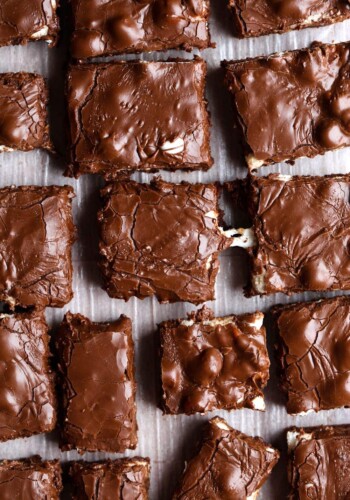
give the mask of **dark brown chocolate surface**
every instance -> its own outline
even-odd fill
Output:
[[[55,337],[55,345],[59,361],[60,382],[62,398],[62,414],[60,446],[62,450],[77,449],[81,452],[88,451],[122,452],[129,448],[135,449],[137,442],[137,431],[135,398],[136,386],[134,372],[134,351],[131,320],[122,315],[117,321],[109,323],[94,323],[80,314],[67,313]]]
[[[311,48],[236,62],[223,62],[226,72],[226,84],[233,95],[236,114],[242,133],[247,164],[250,169],[255,169],[268,164],[285,161],[292,161],[302,156],[310,157],[350,145],[350,86],[349,82],[350,60],[350,43],[327,45],[316,43]]]
[[[72,499],[75,500],[147,500],[148,496],[150,469],[150,462],[148,458],[132,457],[113,461],[109,460],[102,462],[73,462],[70,468],[70,474],[74,487]]]
[[[188,462],[178,489],[174,495],[172,500],[196,500],[200,499],[225,500],[242,500],[253,497],[254,493],[258,491],[266,480],[279,458],[279,452],[268,445],[260,438],[248,436],[233,429],[222,418],[216,417],[205,424],[201,446],[197,455]]]
[[[61,480],[61,467],[58,460],[48,461],[42,461],[37,455],[28,459],[20,460],[7,460],[0,462],[0,500],[59,500],[62,487]]]
[[[59,28],[59,21],[56,13],[56,9],[58,5],[58,0],[0,0],[0,47],[10,45],[25,44],[30,41],[41,40],[46,40],[52,46],[56,44]]]
[[[162,51],[170,49],[181,49],[190,50],[195,47],[203,49],[211,45],[208,26],[209,8],[209,0],[145,0],[141,2],[133,0],[111,0],[107,2],[103,0],[72,0],[73,19],[74,29],[72,37],[71,50],[72,56],[77,59],[84,59],[104,55],[153,51]]]
[[[219,266],[218,256],[219,252],[229,247],[232,240],[223,234],[218,226],[220,215],[218,204],[218,188],[212,184],[173,184],[157,179],[148,184],[141,184],[131,181],[120,182],[107,186],[102,192],[104,199],[104,208],[99,212],[101,268],[105,282],[105,288],[110,296],[127,300],[134,295],[141,299],[155,294],[160,302],[188,301],[196,304],[214,299],[214,285]]]
[[[236,31],[237,35],[242,38],[247,37],[259,36],[274,33],[281,33],[297,29],[327,25],[342,21],[350,18],[350,5],[348,0],[304,0],[300,1],[294,0],[229,0],[229,4],[234,16]]]
[[[48,99],[48,90],[45,81],[41,76],[30,73],[4,73],[0,75],[0,107],[1,111],[0,122],[0,152],[15,150],[29,151],[38,148],[42,148],[51,149],[51,144],[49,136],[49,129],[47,121],[47,112],[46,108]]]
[[[163,406],[165,413],[177,414],[181,413],[192,414],[198,412],[202,413],[218,409],[233,409],[245,407],[263,410],[264,406],[262,389],[268,382],[270,363],[266,346],[266,332],[262,324],[264,315],[259,312],[237,316],[214,318],[211,310],[205,307],[191,314],[187,320],[176,320],[163,322],[159,326],[161,345],[161,370],[163,394]]]
[[[292,490],[290,496],[291,500],[308,500],[312,499],[343,500],[350,498],[350,425],[299,429],[294,427],[288,435],[290,449],[289,478]]]
[[[7,302],[11,306],[61,307],[71,300],[73,295],[72,288],[72,273],[71,248],[75,235],[75,230],[72,218],[71,201],[74,196],[74,190],[68,186],[22,186],[18,187],[8,187],[0,189],[0,215],[2,223],[0,227],[0,300]]]
[[[209,121],[204,94],[206,71],[206,63],[201,59],[197,58],[193,60],[185,60],[149,62],[138,61],[75,65],[70,67],[67,85],[68,110],[70,123],[70,168],[68,173],[78,176],[83,173],[98,173],[109,179],[116,178],[123,171],[166,169],[208,169],[212,164],[209,140]]]

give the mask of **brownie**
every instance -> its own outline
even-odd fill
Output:
[[[111,0],[107,2],[103,0],[71,0],[73,23],[73,30],[71,46],[72,56],[77,59],[84,59],[99,56],[106,55],[155,51],[164,51],[170,49],[180,49],[191,50],[195,48],[203,49],[211,46],[208,24],[209,12],[209,0],[146,0],[139,2],[132,0]]]
[[[70,165],[67,174],[78,176],[83,173],[98,173],[109,179],[117,178],[122,172],[143,171],[152,171],[162,168],[170,170],[183,169],[193,170],[200,169],[208,169],[212,164],[210,149],[209,116],[204,95],[206,72],[206,62],[199,58],[191,60],[159,61],[154,62],[136,61],[72,65],[69,70],[67,85],[67,96],[70,127]]]
[[[280,0],[229,0],[229,6],[233,14],[237,37],[243,38],[265,35],[273,33],[283,33],[292,30],[297,30],[305,28],[328,25],[345,20],[350,18],[350,5],[348,0],[310,0],[297,2],[293,0],[282,1]]]
[[[350,43],[324,45],[316,42],[311,48],[240,61],[223,62],[226,72],[226,83],[233,96],[235,111],[235,117],[241,130],[247,164],[249,169],[253,170],[269,164],[286,161],[292,162],[299,157],[311,157],[350,145],[350,123],[348,102],[350,98],[349,72],[350,68]]]
[[[269,376],[270,363],[266,345],[266,331],[262,325],[264,316],[261,312],[236,316],[214,318],[211,309],[204,308],[190,314],[187,320],[165,321],[159,325],[161,348],[161,372],[163,395],[163,406],[165,413],[176,414],[190,414],[221,409],[229,410],[245,407],[261,410],[265,409],[262,388],[266,386]]]
[[[61,467],[58,460],[44,461],[38,456],[34,456],[28,459],[16,460],[5,460],[0,462],[0,498],[3,500],[17,499],[34,500],[59,500],[62,488],[61,477]]]
[[[75,237],[75,228],[73,223],[71,201],[74,196],[74,190],[68,186],[24,186],[16,187],[12,186],[0,189],[0,216],[2,224],[0,226],[0,300],[6,302],[12,307],[18,306],[61,307],[71,300],[73,295],[72,288],[72,274],[71,247]]]
[[[123,452],[128,448],[135,449],[137,442],[136,405],[135,400],[136,385],[134,371],[134,350],[131,320],[124,316],[110,323],[95,323],[79,314],[72,314],[68,312],[59,328],[55,337],[55,347],[58,359],[58,369],[60,374],[61,412],[60,446],[63,451],[76,449],[80,452],[90,451]]]
[[[256,498],[260,489],[273,469],[279,458],[279,452],[264,442],[261,438],[248,436],[232,428],[221,418],[215,417],[204,425],[202,441],[197,455],[188,462],[177,490],[173,496],[173,500],[179,499],[184,500],[196,500],[205,498],[227,500],[240,500]]]
[[[104,206],[99,213],[101,268],[105,282],[105,289],[111,297],[128,300],[132,295],[142,299],[155,294],[160,302],[188,301],[196,304],[214,299],[215,279],[219,268],[218,253],[229,247],[232,241],[219,226],[220,212],[218,205],[218,187],[213,184],[174,184],[155,179],[149,184],[140,184],[133,181],[123,181],[108,185],[102,192]]]
[[[293,500],[322,499],[333,500],[350,498],[350,425],[340,426],[323,426],[312,428],[292,428],[287,435],[290,456],[288,469],[291,492],[289,498]]]
[[[108,460],[101,462],[72,462],[70,469],[70,474],[73,485],[73,489],[72,500],[126,500],[128,499],[147,500],[148,496],[150,469],[150,462],[148,458],[135,457],[133,458],[126,458],[112,461]]]

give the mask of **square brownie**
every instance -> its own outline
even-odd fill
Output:
[[[71,45],[71,53],[74,58],[80,59],[117,54],[156,51],[164,51],[170,49],[178,49],[191,50],[195,48],[203,49],[211,46],[208,23],[209,13],[209,0],[198,0],[194,2],[190,0],[145,0],[138,2],[131,0],[111,0],[107,2],[103,0],[71,0],[73,24],[73,31]]]
[[[47,115],[48,91],[44,78],[39,75],[30,73],[4,73],[0,75],[0,106],[1,110],[0,127],[0,152],[6,152],[15,150],[28,151],[38,148],[52,149],[51,142],[49,136],[49,129]]]
[[[137,441],[136,405],[135,401],[136,385],[134,371],[134,350],[131,320],[124,316],[113,322],[107,323],[95,323],[79,314],[72,314],[68,312],[55,337],[55,346],[58,359],[58,367],[60,375],[60,384],[62,415],[60,439],[60,446],[63,451],[76,449],[80,452],[90,451],[123,452],[128,448],[135,449]]]
[[[135,457],[133,458],[126,458],[112,461],[108,460],[100,462],[73,462],[70,467],[70,474],[73,485],[73,489],[72,500],[89,500],[128,499],[147,500],[150,479],[150,460],[147,458]]]
[[[208,169],[212,164],[210,149],[209,117],[204,93],[206,73],[206,62],[199,58],[192,60],[183,60],[147,62],[143,61],[118,61],[110,63],[72,65],[68,73],[67,90],[68,112],[70,124],[70,165],[67,174],[78,176],[83,173],[98,173],[109,179],[117,178],[122,172],[141,171],[153,171],[161,168],[170,170],[183,169],[193,170]]]
[[[313,157],[331,150],[339,149],[350,145],[350,127],[348,102],[350,98],[350,88],[348,75],[350,70],[350,43],[328,44],[314,43],[311,48],[275,54],[270,56],[238,61],[224,61],[223,65],[226,71],[226,83],[233,96],[235,111],[235,117],[241,130],[247,165],[250,170],[278,162],[291,162],[300,157]]]
[[[155,179],[149,184],[140,184],[133,181],[122,181],[108,186],[102,191],[104,206],[99,213],[101,268],[109,296],[126,300],[133,296],[143,299],[148,296],[156,295],[160,302],[188,301],[196,304],[214,299],[214,285],[219,266],[218,256],[221,251],[229,247],[232,241],[218,225],[221,214],[218,204],[218,187],[213,184],[174,184]]]
[[[163,395],[163,406],[165,413],[176,414],[184,413],[189,415],[198,412],[204,413],[212,410],[223,409],[229,410],[245,407],[264,411],[265,405],[262,390],[268,382],[270,362],[266,346],[266,330],[262,327],[264,315],[259,312],[237,316],[214,318],[211,310],[203,306],[201,310],[191,313],[187,320],[165,321],[159,325],[161,348],[161,372]]]
[[[0,300],[6,302],[11,306],[61,307],[71,300],[73,295],[72,288],[72,273],[71,248],[75,238],[75,228],[73,222],[71,201],[74,196],[74,190],[69,186],[24,186],[16,187],[12,186],[0,189],[0,217],[2,222],[0,229]]]
[[[207,498],[216,499],[253,499],[257,497],[260,489],[268,477],[279,458],[279,452],[264,442],[261,438],[248,436],[232,428],[222,418],[216,417],[204,424],[202,442],[196,456],[188,462],[177,490],[173,496],[173,500],[195,500]]]

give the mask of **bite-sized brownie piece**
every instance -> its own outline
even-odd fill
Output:
[[[72,500],[125,500],[129,499],[148,500],[148,495],[150,472],[150,462],[149,458],[134,457],[111,461],[107,460],[102,462],[72,462],[70,469],[70,474],[73,485],[73,489]]]
[[[182,413],[191,414],[198,412],[202,413],[218,409],[235,409],[245,407],[264,411],[265,405],[262,390],[268,382],[270,362],[266,346],[266,331],[262,325],[264,316],[261,312],[217,318],[213,318],[213,312],[204,306],[201,310],[191,313],[187,320],[165,321],[159,325],[161,348],[161,372],[163,395],[163,406],[165,413],[176,414]]]
[[[287,433],[288,446],[290,455],[288,472],[291,489],[289,498],[293,500],[322,499],[333,500],[350,498],[350,425],[340,426],[323,426],[311,428],[293,428]]]
[[[30,73],[4,73],[0,75],[0,107],[1,111],[0,124],[0,153],[15,150],[28,151],[38,148],[42,148],[51,149],[52,146],[50,141],[47,114],[48,91],[46,83],[43,77],[39,75]],[[1,0],[0,1],[0,13],[1,11]]]
[[[206,101],[204,95],[206,71],[206,64],[200,57],[192,60],[158,61],[154,62],[136,61],[76,65],[69,68],[67,88],[68,111],[70,123],[70,165],[68,174],[78,176],[83,173],[98,173],[109,179],[117,178],[122,171],[152,171],[162,168],[170,170],[181,169],[195,170],[200,169],[207,169],[213,164],[210,152],[209,121]]]
[[[174,184],[155,179],[149,184],[140,184],[133,181],[122,181],[108,186],[102,191],[104,206],[99,213],[101,268],[105,282],[105,288],[110,296],[127,300],[133,296],[143,299],[148,296],[156,295],[160,302],[188,301],[196,304],[214,299],[214,285],[219,266],[218,256],[219,252],[229,247],[232,241],[219,226],[220,212],[218,204],[218,187],[213,184]]]
[[[62,414],[60,444],[62,450],[78,449],[79,452],[90,451],[123,452],[128,448],[135,449],[137,442],[136,405],[135,401],[136,385],[134,371],[134,349],[131,320],[123,315],[118,320],[108,323],[95,323],[80,314],[72,314],[68,312],[55,337],[55,346],[58,358],[58,367],[60,374],[60,382]]]
[[[59,500],[62,488],[61,477],[61,467],[58,460],[44,461],[38,456],[34,456],[28,459],[16,460],[5,460],[0,462],[0,498],[3,500],[11,499],[42,500]]]
[[[105,55],[154,51],[164,51],[170,49],[180,49],[191,50],[195,48],[204,49],[211,45],[208,25],[209,11],[209,0],[146,0],[139,2],[132,0],[111,0],[107,2],[103,0],[71,0],[73,21],[74,25],[71,46],[71,52],[74,58],[83,59]]]
[[[216,417],[205,424],[202,441],[197,455],[188,462],[179,486],[172,499],[195,500],[207,498],[214,499],[237,499],[241,500],[257,498],[260,489],[268,477],[279,458],[279,452],[266,443],[259,437],[251,437],[231,428],[222,418]]]
[[[310,0],[297,2],[293,0],[229,0],[229,5],[234,17],[235,26],[237,35],[241,38],[259,36],[274,33],[283,33],[292,30],[299,30],[304,28],[328,25],[345,20],[350,18],[350,5],[348,0]]]
[[[226,72],[226,83],[233,96],[236,118],[241,129],[248,168],[253,170],[266,165],[279,162],[292,161],[300,157],[311,157],[350,145],[350,125],[349,110],[350,88],[349,80],[350,62],[350,43],[344,43],[325,45],[316,42],[310,48],[239,61],[223,61]]]

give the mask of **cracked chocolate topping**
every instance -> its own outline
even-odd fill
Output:
[[[206,64],[201,58],[192,60],[160,61],[154,62],[136,61],[95,64],[86,64],[71,66],[69,71],[67,93],[71,140],[71,163],[68,174],[78,176],[82,173],[99,173],[109,179],[117,178],[121,171],[152,171],[162,168],[171,170],[180,169],[208,169],[212,164],[209,140],[209,120],[204,95]]]
[[[207,498],[214,500],[242,500],[254,497],[268,477],[279,458],[279,452],[268,445],[259,437],[251,437],[231,428],[222,418],[215,417],[206,424],[203,430],[203,439],[198,454],[188,462],[179,487],[174,495],[172,500],[195,500]]]
[[[350,66],[350,43],[327,45],[315,43],[311,48],[234,62],[223,61],[226,72],[226,83],[233,96],[237,117],[242,133],[248,167],[254,169],[273,163],[284,161],[292,161],[302,156],[310,157],[350,145],[350,82],[349,78]]]
[[[72,35],[71,50],[72,56],[77,59],[84,59],[96,56],[151,51],[162,51],[170,49],[181,49],[190,50],[195,47],[201,49],[211,46],[208,26],[209,10],[209,0],[112,0],[108,2],[104,0],[72,0],[74,30]]]
[[[171,414],[205,412],[217,409],[233,409],[245,407],[260,409],[264,409],[262,388],[268,383],[270,363],[266,346],[266,331],[262,325],[263,313],[257,313],[217,318],[212,318],[212,311],[205,307],[185,320],[166,321],[159,325],[161,341],[161,369],[164,411]]]
[[[155,179],[149,184],[141,184],[131,181],[120,182],[107,186],[102,192],[105,207],[99,212],[101,268],[105,282],[105,288],[110,296],[127,300],[133,296],[143,299],[148,296],[156,295],[160,302],[188,301],[196,304],[214,299],[214,290],[215,280],[219,267],[218,254],[230,246],[232,239],[223,234],[219,227],[220,211],[218,204],[218,188],[213,184],[174,184]]]
[[[136,386],[134,374],[134,351],[131,320],[124,316],[111,323],[94,323],[80,314],[67,313],[55,338],[55,345],[59,360],[58,366],[60,374],[63,413],[61,427],[61,437],[60,446],[62,450],[78,449],[79,452],[90,451],[122,452],[129,448],[135,449],[137,441],[136,405],[135,400]]]

